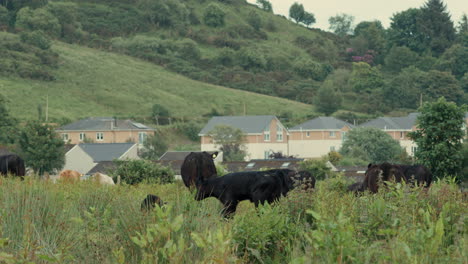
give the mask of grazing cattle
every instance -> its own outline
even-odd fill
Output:
[[[212,177],[217,175],[216,167],[213,160],[218,156],[218,152],[208,153],[204,151],[200,153],[191,152],[190,154],[186,156],[183,163],[181,167],[181,175],[184,183],[186,187],[190,188],[195,185],[197,178],[202,178],[205,180]]]
[[[353,192],[362,192],[364,191],[364,187],[363,182],[357,182],[348,186],[347,190]]]
[[[81,179],[82,174],[76,171],[72,170],[64,170],[60,172],[58,179],[61,180],[69,182],[73,182],[78,181]]]
[[[216,197],[224,206],[222,213],[225,217],[229,216],[236,211],[237,206],[240,201],[249,200],[257,206],[266,202],[271,203],[280,198],[283,190],[283,179],[280,178],[277,173],[265,171],[252,171],[248,172],[242,172],[232,173],[219,177],[215,177],[206,179],[200,178],[197,179],[197,191],[195,199],[199,201],[209,197]]]
[[[270,173],[275,173],[282,181],[282,193],[284,197],[288,192],[297,187],[304,189],[302,190],[314,189],[316,180],[309,172],[305,171],[301,171],[297,172],[293,170],[287,169],[273,169],[266,171]]]
[[[429,169],[422,165],[398,165],[402,168],[406,181],[411,184],[414,185],[416,180],[417,185],[424,185],[427,189],[430,185],[432,181],[432,174]]]
[[[10,154],[6,155],[0,156],[0,175],[5,175],[10,174],[18,176],[25,176],[25,172],[26,172],[25,168],[24,161],[22,158],[15,154]]]
[[[109,185],[115,185],[115,184],[112,178],[109,176],[105,174],[100,173],[96,173],[94,174],[93,175],[93,180],[100,184]]]
[[[402,182],[405,178],[403,172],[400,166],[391,164],[386,162],[381,164],[369,164],[367,169],[365,173],[365,178],[363,182],[363,187],[365,191],[367,189],[374,193],[377,193],[380,185],[386,181]]]
[[[161,200],[160,197],[156,196],[157,195],[148,194],[146,198],[141,202],[141,210],[144,211],[148,211],[152,210],[157,204],[160,208],[161,207],[166,203]]]

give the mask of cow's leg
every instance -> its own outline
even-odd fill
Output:
[[[235,213],[238,203],[237,201],[231,201],[224,203],[224,207],[222,211],[221,210],[222,215],[226,218],[230,217],[233,213]]]

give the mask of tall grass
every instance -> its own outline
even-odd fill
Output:
[[[30,178],[23,180],[8,178],[0,178],[0,263],[227,263],[467,263],[467,205],[455,183],[438,181],[427,191],[420,189],[411,190],[408,186],[397,185],[376,195],[368,194],[357,197],[344,191],[344,180],[339,177],[318,182],[316,192],[294,191],[274,206],[266,205],[256,209],[248,202],[241,203],[235,216],[227,220],[220,218],[221,205],[214,197],[197,203],[192,194],[180,182],[166,185],[110,186],[100,186],[90,182],[81,182],[77,184],[53,183]],[[148,193],[156,194],[169,204],[148,213],[140,212],[140,203]]]

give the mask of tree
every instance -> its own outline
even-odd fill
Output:
[[[342,100],[342,96],[338,93],[336,91],[331,81],[325,81],[322,85],[320,89],[318,90],[317,95],[314,99],[314,103],[316,106],[318,111],[324,113],[327,117],[333,113],[340,108]]]
[[[222,125],[218,125],[214,129],[208,133],[212,138],[215,145],[223,152],[223,156],[224,160],[229,161],[243,161],[246,155],[244,143],[245,139],[245,136],[241,130],[233,127]]]
[[[426,47],[430,51],[437,56],[443,53],[446,49],[452,45],[455,39],[455,28],[450,16],[446,9],[446,6],[442,0],[428,0],[420,10],[421,10],[418,23],[424,38]]]
[[[304,12],[303,18],[302,19],[302,23],[307,26],[305,27],[311,27],[309,26],[316,22],[316,20],[314,14],[308,12]]]
[[[48,4],[48,0],[0,0],[0,5],[1,5],[5,6],[8,10],[15,12],[19,10],[24,7],[29,7],[34,9],[42,7]]]
[[[355,39],[360,39],[364,46],[364,50],[360,55],[373,51],[377,57],[373,61],[380,64],[385,56],[386,51],[387,47],[387,37],[386,31],[383,27],[380,21],[366,21],[359,23],[356,27],[354,31]]]
[[[147,183],[156,183],[161,184],[170,183],[174,182],[174,172],[170,168],[162,166],[158,164],[151,161],[145,160],[115,160],[117,168],[110,173],[114,178],[120,176],[122,181],[128,184],[136,184],[144,182]]]
[[[261,27],[262,25],[262,21],[260,16],[257,12],[253,11],[251,11],[248,16],[247,21],[254,29],[258,31]]]
[[[419,105],[420,97],[422,90],[422,86],[427,75],[428,74],[412,66],[402,70],[398,75],[391,79],[389,83],[384,86],[384,93],[385,103],[389,105],[393,109],[398,108],[402,108],[417,109]]]
[[[451,47],[445,50],[445,51],[436,63],[435,68],[441,71],[449,71],[455,76],[460,79],[464,74],[468,72],[468,46],[463,46],[459,44],[456,44]]]
[[[413,65],[417,65],[419,59],[419,55],[408,48],[404,46],[393,46],[385,58],[385,69],[393,73],[399,73],[402,69]]]
[[[455,103],[448,102],[443,98],[439,98],[436,102],[430,103],[425,103],[419,110],[421,114],[418,117],[416,122],[418,130],[410,133],[409,137],[413,139],[417,146],[415,153],[415,157],[418,163],[422,164],[428,167],[436,177],[444,177],[449,175],[454,176],[460,172],[463,157],[461,152],[462,146],[462,140],[466,133],[462,129],[466,107],[458,107]]]
[[[421,31],[420,21],[421,11],[420,9],[410,8],[410,9],[394,14],[391,20],[389,31],[389,40],[391,46],[405,46],[416,52],[420,54],[427,49],[426,39],[424,35]]]
[[[152,117],[154,118],[156,126],[157,125],[164,125],[169,123],[168,121],[170,116],[169,111],[163,106],[159,104],[154,104],[152,108]]]
[[[52,173],[56,170],[60,170],[65,164],[65,154],[64,143],[51,126],[42,124],[38,121],[33,121],[28,123],[20,133],[19,140],[19,144],[20,150],[27,166],[33,168],[35,172],[42,176],[45,173]]]
[[[374,90],[381,88],[384,84],[384,80],[380,72],[376,67],[372,67],[368,64],[364,62],[359,62],[357,63],[353,63],[353,71],[350,80],[350,84],[353,90],[359,93],[370,93]]]
[[[273,13],[271,12],[273,12],[272,5],[268,0],[257,0],[256,2],[258,6],[265,11]]]
[[[15,27],[18,29],[33,31],[36,30],[40,30],[52,36],[59,36],[61,32],[61,26],[57,18],[45,8],[32,9],[28,7],[24,7],[17,14]]]
[[[166,143],[160,134],[155,133],[154,135],[149,135],[143,143],[144,147],[141,151],[141,152],[140,156],[145,159],[152,160],[158,160],[162,154],[164,154],[168,149],[168,147]]]
[[[435,70],[428,71],[427,77],[423,80],[421,88],[426,98],[425,100],[435,101],[440,97],[445,97],[446,100],[457,103],[457,104],[461,104],[463,99],[463,91],[457,79],[453,75],[448,72],[443,72]]]
[[[1,6],[0,7],[0,31],[5,30],[8,28],[9,22],[10,17],[8,11],[5,7]]]
[[[354,18],[352,15],[344,14],[336,14],[338,15],[329,18],[330,29],[336,34],[340,36],[345,36],[349,34],[352,34],[353,29],[352,29]]]
[[[460,176],[459,178],[461,182],[466,182],[468,179],[468,141],[466,140],[465,140],[462,147],[461,154],[462,158],[463,158],[462,162],[461,173],[459,174]]]
[[[204,15],[204,23],[209,26],[214,27],[219,27],[224,26],[225,22],[224,21],[225,13],[217,4],[213,3],[210,3],[205,10]]]
[[[11,116],[10,115],[8,110],[6,107],[7,100],[4,96],[0,94],[0,145],[13,144],[15,140],[15,131],[17,131],[17,127],[16,125],[17,121]]]
[[[302,22],[304,15],[305,11],[303,5],[296,2],[292,4],[289,10],[289,17],[295,20],[296,23],[298,23]]]
[[[395,162],[404,150],[397,141],[393,139],[390,135],[380,129],[372,127],[361,127],[351,130],[348,134],[339,152],[345,157],[350,157],[358,159],[366,160],[370,163]]]

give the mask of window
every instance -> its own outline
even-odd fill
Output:
[[[404,137],[404,132],[400,132],[400,139],[403,139]]]
[[[335,132],[336,131],[330,131],[329,133],[329,137],[336,137]]]
[[[255,163],[253,162],[249,163],[246,165],[246,168],[253,168],[255,165]]]
[[[265,127],[264,134],[264,141],[270,141],[270,130],[268,126],[266,129]]]
[[[346,138],[346,136],[347,132],[341,132],[342,138],[341,136],[342,140],[343,142]]]
[[[417,149],[417,147],[413,146],[411,148],[412,155],[414,155]]]
[[[264,159],[270,159],[270,151],[264,151]]]
[[[79,135],[79,139],[80,141],[84,141],[86,137],[85,133],[80,133]]]
[[[282,127],[278,125],[277,128],[277,141],[283,141],[283,131]]]
[[[143,144],[146,140],[147,136],[146,132],[139,132],[138,137],[139,135],[139,144]]]
[[[62,137],[63,141],[68,141],[69,139],[69,137],[67,133],[62,133]]]
[[[103,141],[103,134],[105,133],[101,132],[97,132],[99,133],[96,133],[96,140],[99,141]]]
[[[330,151],[336,151],[335,148],[335,146],[330,146]]]
[[[281,167],[282,168],[288,168],[290,164],[290,162],[286,162],[282,164]]]
[[[307,131],[306,133],[306,137],[310,137],[310,131]]]

